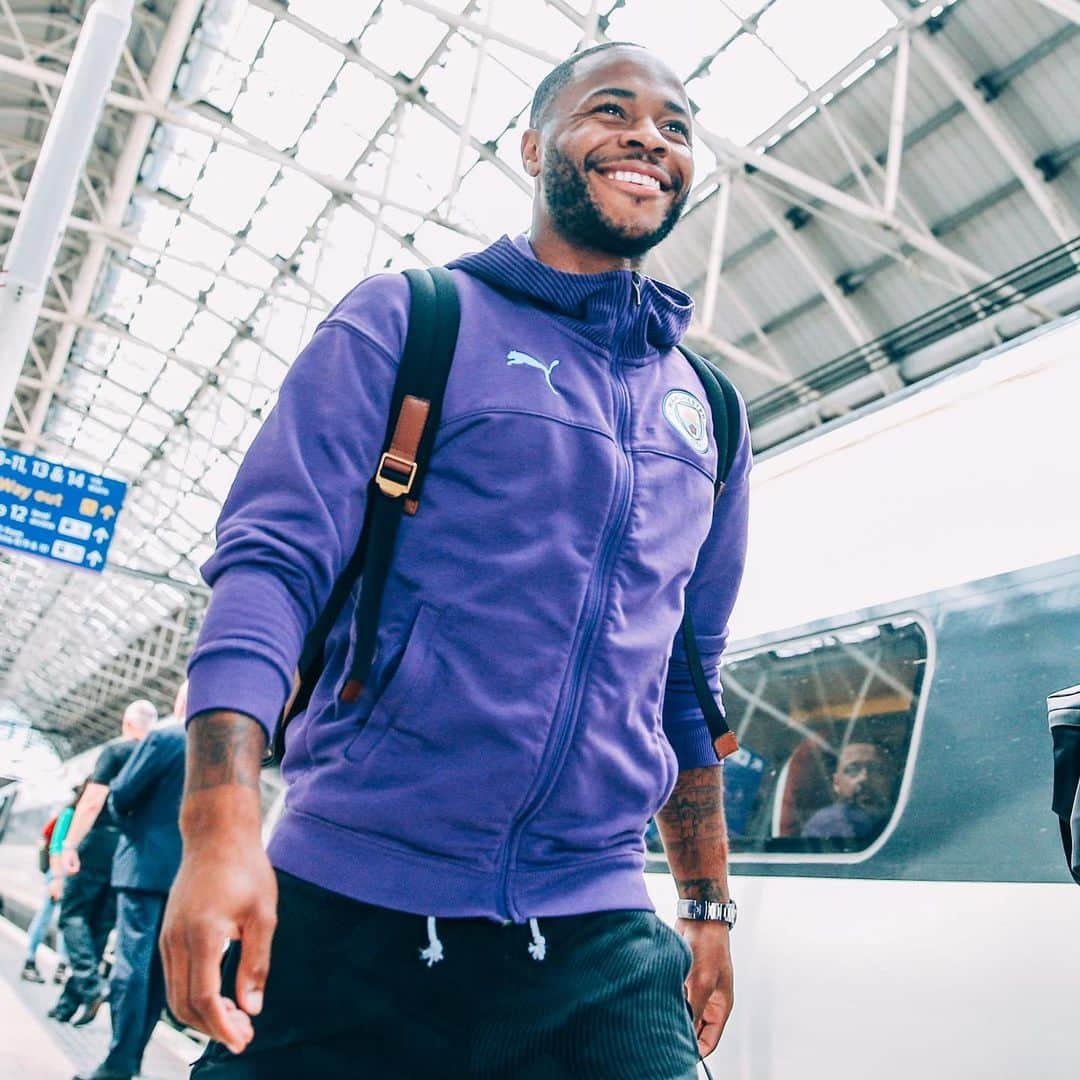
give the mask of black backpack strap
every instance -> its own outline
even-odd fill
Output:
[[[691,365],[705,389],[712,417],[714,436],[718,454],[715,488],[715,498],[719,498],[731,469],[741,440],[741,414],[737,392],[728,378],[715,364],[680,344],[679,350]]]
[[[412,294],[408,334],[396,382],[390,416],[394,418],[369,495],[371,525],[360,595],[356,609],[352,660],[341,695],[345,701],[357,699],[370,673],[375,648],[382,598],[389,572],[402,513],[416,514],[441,414],[446,385],[456,346],[460,315],[457,293],[450,272],[438,267],[429,271],[406,270]]]
[[[707,359],[680,345],[679,349],[695,371],[705,390],[710,409],[717,452],[717,467],[713,503],[720,498],[742,438],[741,413],[737,394],[733,385],[724,373]],[[738,749],[737,741],[714,697],[705,674],[687,602],[681,628],[687,660],[696,695],[710,733],[715,751],[721,759]]]
[[[456,345],[460,314],[457,292],[450,272],[442,268],[404,271],[410,290],[409,323],[404,350],[399,364],[382,452],[368,495],[365,518],[358,543],[304,643],[299,662],[296,689],[275,732],[269,761],[276,762],[283,756],[287,722],[305,709],[323,668],[326,641],[362,575],[361,592],[357,607],[352,661],[343,693],[353,699],[358,696],[370,671],[382,598],[402,513],[416,514],[440,419],[445,389]]]

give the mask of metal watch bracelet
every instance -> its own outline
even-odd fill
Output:
[[[734,900],[729,900],[724,902],[687,899],[680,899],[677,904],[676,915],[680,918],[696,921],[721,921],[733,928],[737,919],[737,906]]]

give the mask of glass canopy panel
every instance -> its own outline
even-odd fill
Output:
[[[377,17],[360,38],[360,52],[391,75],[401,75],[408,79],[414,78],[445,36],[447,27],[430,15],[394,0],[384,0],[378,7]]]
[[[778,0],[762,14],[757,25],[759,35],[808,86],[816,88],[825,82],[867,46],[876,41],[896,23],[895,18],[880,0],[830,0],[827,10],[820,5],[808,4],[803,0]]]
[[[692,98],[701,107],[697,117],[707,128],[740,144],[746,144],[804,98],[805,92],[784,65],[754,36],[742,33],[730,45],[711,60],[708,75],[692,81],[688,88]]]
[[[444,261],[529,225],[531,187],[521,171],[519,145],[533,89],[551,66],[582,42],[583,29],[565,13],[594,14],[607,38],[636,40],[657,52],[685,78],[705,129],[748,144],[896,22],[881,0],[718,0],[623,0],[593,4],[588,0],[416,0],[291,0],[285,18],[243,0],[218,0],[197,29],[175,85],[178,122],[158,125],[123,227],[136,243],[115,253],[90,310],[101,329],[81,332],[47,421],[45,449],[60,447],[78,460],[136,482],[114,545],[114,565],[172,573],[186,582],[209,552],[213,522],[240,460],[266,417],[288,368],[327,310],[369,272]],[[131,639],[123,605],[103,620],[90,671]],[[127,594],[111,574],[106,584],[133,604],[150,595],[159,598],[147,619],[174,612],[185,596],[141,583]],[[716,170],[715,154],[698,138],[695,153],[699,180]]]
[[[702,3],[698,0],[667,0],[660,6],[647,0],[632,0],[611,15],[608,36],[611,40],[624,40],[647,46],[671,66],[684,79],[698,69],[704,57],[718,49],[740,29],[740,20],[718,2]]]

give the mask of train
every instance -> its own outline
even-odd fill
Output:
[[[728,716],[741,748],[725,765],[725,799],[731,839],[731,890],[740,910],[732,941],[736,975],[736,1007],[709,1068],[727,1080],[945,1080],[1021,1080],[1064,1077],[1075,1069],[1075,1014],[1080,995],[1080,895],[1067,870],[1051,802],[1053,767],[1045,698],[1080,679],[1080,458],[1075,434],[1080,403],[1080,319],[1072,317],[991,350],[910,393],[852,414],[760,461],[755,467],[749,561],[722,675]],[[809,826],[815,814],[839,801],[836,762],[850,743],[872,746],[886,776],[883,815],[861,835],[828,836]],[[647,882],[659,912],[671,918],[676,895],[660,851],[652,851]]]

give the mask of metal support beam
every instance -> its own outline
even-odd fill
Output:
[[[714,219],[708,259],[702,317],[703,326],[710,331],[714,321],[720,275],[722,270],[725,240],[729,216],[733,181],[729,175],[722,179],[716,195],[717,202]]]
[[[775,382],[788,382],[786,373],[780,373],[769,363],[713,333],[709,329],[696,322],[687,332],[687,340],[692,344],[696,342],[706,349],[735,362]],[[674,283],[676,278],[671,266],[660,251],[655,250],[649,255],[667,282]]]
[[[93,236],[73,287],[69,314],[72,319],[61,327],[48,366],[45,385],[55,387],[59,382],[75,339],[79,321],[88,314],[96,285],[110,247],[106,236]],[[101,222],[105,230],[119,230],[137,183],[139,171],[153,133],[155,122],[151,115],[143,113],[134,117],[127,140],[119,156]],[[150,101],[164,106],[168,101],[194,25],[203,5],[203,0],[180,0],[174,8],[147,84]],[[46,389],[36,397],[30,420],[28,434],[34,435],[42,431],[53,396],[52,390]]]
[[[963,70],[962,61],[950,50],[921,33],[913,41],[914,50],[962,104],[980,130],[1013,172],[1060,242],[1066,243],[1080,233],[1080,226],[1032,164],[1030,155],[1017,136],[1007,129],[998,115],[994,113],[975,88],[973,74]],[[885,0],[886,5],[898,16],[908,8],[904,0]]]
[[[88,13],[44,139],[22,213],[6,255],[0,291],[0,323],[5,329],[0,341],[0,416],[7,417],[44,296],[45,283],[59,246],[63,222],[70,216],[79,179],[101,116],[108,87],[117,67],[130,25],[134,0],[96,0]]]
[[[490,17],[482,23],[448,11],[426,0],[399,0],[402,4],[430,14],[448,26],[460,31],[467,31],[477,35],[483,43],[494,41],[524,54],[554,65],[558,64],[563,58],[535,47],[520,39],[492,30],[490,26]]]
[[[744,195],[806,272],[841,324],[850,336],[854,344],[861,345],[873,336],[817,260],[810,248],[755,189],[752,182],[744,185]]]
[[[242,129],[223,116],[202,114],[197,106],[187,106],[182,110],[118,93],[109,93],[106,98],[106,106],[139,115],[146,115],[161,123],[197,132],[211,139],[214,143],[239,149],[305,176],[346,200],[380,202],[381,194],[353,182],[304,167],[287,153],[279,151]],[[0,73],[30,79],[40,78],[48,84],[60,86],[64,77],[54,71],[36,68],[31,64],[0,55]],[[386,199],[385,205],[433,222],[474,240],[485,240],[469,228],[447,220],[438,215],[392,199]]]
[[[327,47],[387,84],[403,98],[414,104],[457,135],[462,127],[421,93],[419,84],[402,76],[389,73],[364,55],[358,47],[350,44],[343,44],[337,39],[298,17],[280,0],[248,0],[250,5],[271,13],[280,21],[300,29]],[[532,192],[532,185],[501,159],[492,148],[470,134],[469,139],[471,147],[486,161],[527,194]]]
[[[489,37],[485,31],[489,31],[497,0],[487,0],[484,27],[485,33],[475,51],[474,71],[467,105],[458,142],[454,165],[451,175],[451,187],[446,199],[446,214],[450,217],[463,177],[462,168],[468,146],[468,138],[473,126],[473,119],[479,95],[483,71],[487,58]],[[395,139],[395,151],[397,148],[397,139]]]
[[[590,47],[597,42],[600,16],[600,0],[591,0],[589,8],[582,22],[583,30],[582,47]]]
[[[895,213],[899,188],[900,169],[903,150],[904,131],[908,91],[911,46],[909,32],[905,31],[899,38],[895,63],[893,94],[891,107],[883,205],[885,212],[891,215]]]
[[[697,344],[762,376],[775,383],[786,384],[790,381],[787,376],[777,371],[774,366],[742,348],[714,334],[698,323],[688,329],[686,336],[689,344]]]

